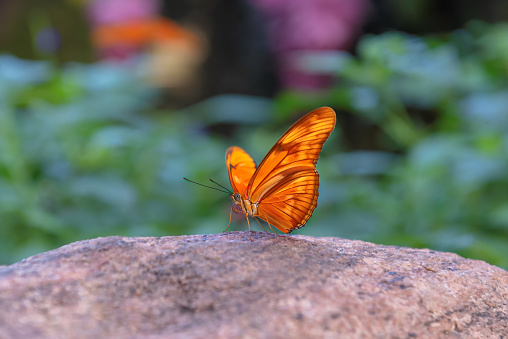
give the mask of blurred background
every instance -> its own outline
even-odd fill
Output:
[[[230,198],[225,194],[184,182],[182,176],[204,183],[211,178],[229,187],[224,155],[227,146],[240,145],[258,162],[288,127],[302,115],[322,105],[334,108],[339,116],[337,126],[323,150],[318,167],[321,183],[319,202],[311,220],[298,234],[338,237],[453,252],[508,268],[508,2],[504,0],[228,0],[1,0],[0,5],[0,264],[6,264],[77,240],[110,235],[155,236],[222,232],[229,222]],[[246,230],[245,218],[234,214],[232,230]]]

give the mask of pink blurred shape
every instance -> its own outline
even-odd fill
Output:
[[[90,0],[88,4],[88,16],[90,21],[93,26],[99,25],[120,23],[145,19],[149,18],[157,14],[159,11],[161,4],[161,0]]]
[[[266,15],[269,38],[273,50],[276,54],[279,67],[279,75],[283,86],[293,89],[308,90],[326,88],[330,83],[332,77],[320,74],[314,74],[301,68],[297,58],[305,51],[310,51],[314,53],[321,51],[334,51],[348,49],[360,32],[368,10],[368,0],[250,0]]]

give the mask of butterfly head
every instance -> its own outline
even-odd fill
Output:
[[[234,192],[230,194],[230,197],[234,205],[234,208],[238,208],[239,212],[240,211],[246,212],[244,210],[244,206],[242,202],[242,197],[240,193]]]
[[[239,193],[232,192],[230,196],[234,204],[239,206],[243,212],[251,216],[257,216],[258,214],[258,203],[252,203],[248,198],[244,197]]]
[[[234,193],[234,192],[230,194],[230,196],[232,200],[235,204],[240,205],[241,203],[241,199],[242,201],[241,195],[238,193]]]

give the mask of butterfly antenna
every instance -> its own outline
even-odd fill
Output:
[[[211,182],[221,187],[222,188],[223,188],[229,192],[232,193],[229,189],[225,187],[211,179],[209,179]]]
[[[214,187],[212,187],[198,183],[194,181],[188,179],[184,177],[183,179],[187,181],[204,187],[212,189],[217,190],[224,193],[230,194],[232,193],[228,190],[225,191]]]

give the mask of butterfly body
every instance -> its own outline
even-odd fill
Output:
[[[235,206],[239,206],[245,215],[261,219],[274,226],[284,233],[289,233],[304,226],[312,214],[317,204],[319,181],[319,175],[316,169],[317,161],[323,145],[334,128],[336,119],[334,111],[326,106],[310,112],[295,123],[276,143],[258,166],[244,150],[236,146],[230,147],[226,153],[226,161],[229,176],[233,191],[230,196]]]
[[[250,216],[255,217],[259,216],[258,214],[258,210],[259,202],[253,203],[248,199],[247,198],[243,198],[239,193],[231,193],[230,196],[234,204],[238,205],[244,213],[248,214]]]

